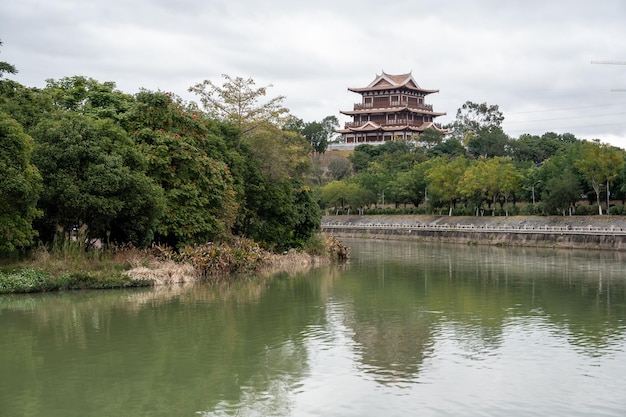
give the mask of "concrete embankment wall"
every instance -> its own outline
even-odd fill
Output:
[[[322,222],[322,232],[339,237],[373,238],[378,239],[406,239],[422,241],[473,244],[524,246],[534,246],[622,250],[626,249],[626,217],[620,216],[535,217],[527,216],[503,217],[459,217],[437,216],[325,216]]]

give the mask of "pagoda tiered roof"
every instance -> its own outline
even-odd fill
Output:
[[[377,91],[403,88],[427,94],[440,92],[437,90],[424,89],[420,87],[413,77],[411,72],[406,74],[394,75],[388,74],[383,71],[381,74],[376,76],[375,80],[370,83],[367,87],[355,88],[348,88],[349,91],[360,93],[372,91]]]
[[[346,123],[346,128],[337,130],[338,133],[347,133],[351,132],[355,133],[360,132],[384,132],[407,131],[422,132],[430,128],[434,128],[439,131],[444,132],[448,132],[433,122],[425,122],[418,125],[407,123],[389,124],[383,125],[370,121],[362,123],[350,122]]]

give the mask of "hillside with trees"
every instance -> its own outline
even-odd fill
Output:
[[[350,155],[329,157],[321,170],[325,174],[320,182],[320,196],[323,208],[330,214],[352,213],[385,214],[436,214],[482,216],[487,215],[510,215],[623,214],[626,197],[625,151],[601,142],[577,139],[574,135],[549,132],[539,136],[526,134],[511,139],[501,128],[504,117],[497,105],[478,104],[468,101],[458,111],[454,122],[445,127],[451,134],[444,135],[434,130],[424,132],[416,142],[387,142],[378,146],[359,144]],[[337,165],[337,158],[348,164],[350,175],[335,176],[330,164]]]

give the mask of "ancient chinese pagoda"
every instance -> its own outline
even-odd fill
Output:
[[[366,87],[360,88],[348,88],[349,91],[361,94],[362,102],[354,104],[354,110],[340,112],[345,115],[351,116],[353,120],[345,124],[345,128],[338,130],[347,144],[352,143],[356,144],[365,143],[375,144],[393,140],[405,140],[416,139],[422,131],[431,127],[443,131],[440,126],[434,124],[434,118],[447,114],[434,112],[432,106],[425,103],[426,95],[438,92],[440,90],[429,90],[421,88],[414,79],[411,73],[399,75],[391,75],[384,72]]]

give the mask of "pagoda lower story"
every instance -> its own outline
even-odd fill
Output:
[[[361,94],[362,102],[354,104],[354,109],[350,111],[341,111],[341,113],[352,117],[352,121],[346,123],[344,128],[336,131],[342,135],[344,144],[357,144],[364,143],[379,144],[387,141],[416,140],[425,129],[433,128],[445,133],[443,129],[434,122],[435,118],[446,114],[434,112],[432,106],[425,103],[425,96],[439,91],[422,89],[415,81],[411,74],[391,75],[384,72],[365,88],[351,88],[347,90]]]

